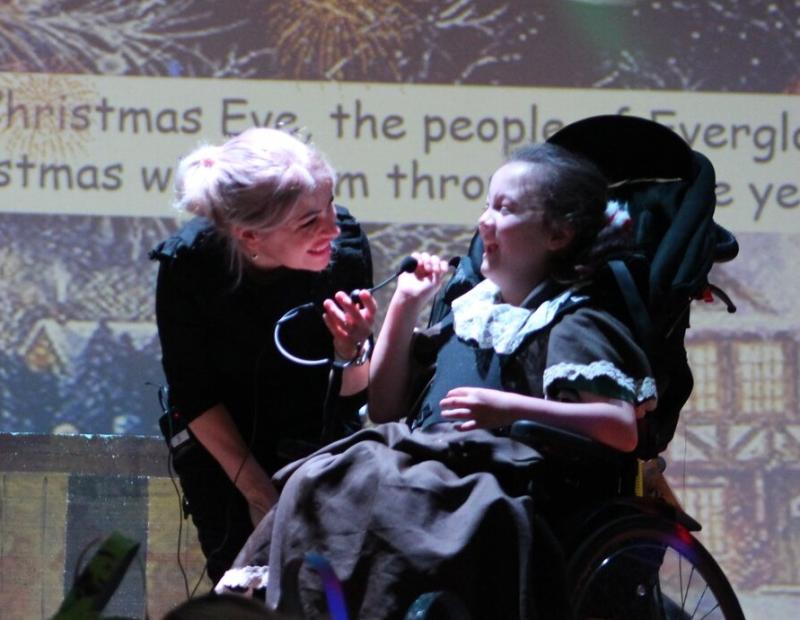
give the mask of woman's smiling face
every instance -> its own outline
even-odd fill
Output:
[[[524,162],[510,162],[496,171],[491,180],[485,210],[479,219],[478,228],[484,247],[481,271],[485,277],[497,284],[505,301],[517,304],[541,281],[547,276],[547,265],[550,254],[564,246],[563,235],[550,230],[544,223],[544,214],[537,198],[537,180],[548,171],[543,166]]]
[[[244,230],[240,234],[247,251],[253,256],[252,261],[259,268],[268,269],[282,267],[301,270],[320,271],[326,268],[330,261],[333,241],[338,237],[340,231],[336,223],[336,213],[333,203],[332,180],[324,179],[318,183],[313,191],[303,193],[290,211],[285,221],[268,231]]]

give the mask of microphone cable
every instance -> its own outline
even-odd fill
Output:
[[[334,405],[334,389],[336,373],[356,363],[357,359],[366,359],[372,343],[369,339],[365,342],[361,351],[357,352],[356,357],[351,360],[340,361],[335,358],[326,358],[312,359],[302,358],[288,351],[281,341],[280,334],[281,327],[304,312],[315,310],[321,315],[321,310],[315,302],[309,302],[290,309],[276,322],[273,334],[275,347],[283,357],[296,364],[313,367],[320,366],[329,366],[328,381],[323,403],[323,425],[320,439],[327,444],[333,439]],[[389,284],[404,273],[410,273],[416,270],[418,262],[415,258],[408,256],[401,261],[400,266],[396,272],[375,286],[366,290],[373,293]],[[359,294],[360,290],[355,290],[350,293],[350,298],[355,303],[360,305]]]
[[[284,347],[280,338],[280,330],[283,325],[306,311],[313,310],[321,311],[315,302],[309,302],[292,308],[282,315],[275,325],[273,337],[276,348],[285,358],[296,364],[307,366],[317,366],[330,365],[343,369],[351,365],[355,360],[339,361],[334,358],[326,358],[312,359],[302,358],[293,354]],[[402,261],[397,271],[374,287],[367,289],[370,293],[374,293],[387,285],[404,273],[410,273],[416,270],[418,262],[414,257],[407,256]],[[353,302],[359,304],[359,290],[355,290],[350,293],[350,297]]]

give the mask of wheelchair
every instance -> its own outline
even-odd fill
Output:
[[[659,456],[674,434],[679,412],[693,388],[683,345],[691,301],[713,292],[734,313],[735,307],[725,293],[706,280],[712,264],[733,259],[739,251],[734,236],[713,222],[714,172],[710,163],[669,129],[648,120],[618,116],[599,116],[572,123],[549,139],[594,161],[609,179],[612,197],[631,204],[637,241],[646,256],[643,261],[617,269],[603,284],[621,299],[621,308],[637,338],[665,366],[666,402],[639,424],[640,444],[632,454],[623,454],[584,437],[529,421],[516,422],[511,428],[511,437],[536,448],[544,456],[542,473],[530,482],[530,492],[553,534],[563,565],[565,601],[561,612],[543,611],[543,617],[560,617],[578,620],[670,620],[707,619],[744,620],[744,615],[732,587],[714,559],[693,534],[702,527],[680,507],[661,474],[666,466]],[[451,280],[434,303],[430,323],[437,323],[448,313],[451,301],[479,282],[482,248],[477,234]],[[470,618],[463,606],[447,592],[423,594],[408,611],[407,620],[429,618]],[[548,496],[548,489],[557,489],[558,500]],[[651,308],[661,309],[660,316],[652,316]],[[675,208],[663,204],[672,199]]]

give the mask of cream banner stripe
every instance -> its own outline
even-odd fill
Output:
[[[473,224],[483,203],[489,174],[516,145],[545,139],[565,124],[595,114],[620,113],[651,118],[671,128],[716,164],[720,222],[736,231],[800,232],[800,99],[795,95],[769,95],[609,90],[410,85],[124,77],[0,73],[0,210],[14,212],[149,216],[168,216],[175,165],[180,156],[202,141],[217,142],[252,125],[283,126],[309,136],[329,157],[340,174],[337,186],[338,199],[365,221]]]

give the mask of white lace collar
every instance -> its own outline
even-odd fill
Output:
[[[512,354],[529,335],[550,325],[556,317],[559,310],[567,304],[576,303],[586,299],[586,295],[578,295],[575,288],[568,289],[533,308],[522,307],[500,302],[499,288],[492,281],[486,279],[452,302],[455,334],[461,339],[475,342],[480,349],[493,348],[497,354]],[[536,297],[537,288],[533,290],[526,302]]]

